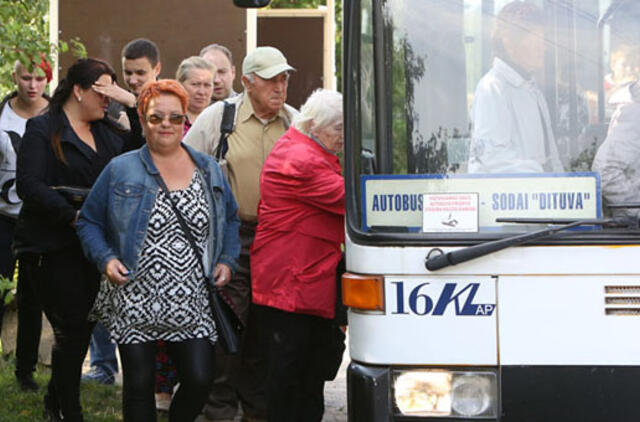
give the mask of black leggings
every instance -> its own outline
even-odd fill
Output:
[[[199,415],[202,409],[212,382],[214,373],[214,348],[208,339],[192,339],[181,342],[166,342],[170,354],[176,365],[177,372],[180,385],[171,403],[169,419],[172,422],[191,422]],[[118,344],[123,370],[123,422],[156,422],[156,414],[154,393],[156,374],[156,341],[135,344]]]
[[[45,400],[50,411],[61,411],[65,421],[78,422],[83,420],[79,397],[82,363],[86,355],[93,324],[88,321],[87,317],[98,290],[100,275],[92,264],[85,259],[80,248],[70,247],[62,251],[52,252],[44,255],[24,254],[20,256],[20,278],[34,283],[45,312],[53,330],[55,340],[51,354],[52,364],[51,376]]]

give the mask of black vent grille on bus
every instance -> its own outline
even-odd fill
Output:
[[[640,285],[619,285],[615,286],[605,286],[605,314],[613,316],[640,316]]]

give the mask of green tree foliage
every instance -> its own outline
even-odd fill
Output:
[[[56,45],[52,45],[49,41],[49,0],[0,0],[0,94],[4,95],[13,89],[14,84],[11,76],[16,60],[22,62],[30,71],[34,71],[34,64],[39,64],[43,59],[53,64],[52,57],[56,52],[63,53],[68,51],[70,46],[73,54],[78,57],[86,57],[86,50],[81,42],[77,38],[69,41],[61,41]],[[35,71],[44,75],[43,70],[36,66]]]

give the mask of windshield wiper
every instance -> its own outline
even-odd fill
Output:
[[[468,247],[451,252],[445,253],[438,249],[432,250],[427,256],[425,263],[426,268],[431,271],[437,270],[471,260],[513,246],[524,244],[528,242],[549,236],[555,233],[579,226],[599,225],[613,227],[629,227],[634,225],[634,221],[626,218],[592,219],[584,219],[580,220],[570,219],[528,218],[498,218],[495,222],[505,222],[523,224],[561,224],[561,226],[550,227],[528,233],[513,236]],[[440,255],[431,256],[433,251],[440,251]]]
[[[624,202],[620,203],[611,203],[607,204],[608,209],[609,208],[616,209],[623,209],[640,208],[640,202]]]

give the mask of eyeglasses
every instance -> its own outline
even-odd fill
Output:
[[[171,124],[180,125],[184,123],[186,116],[183,114],[171,114],[168,116],[156,114],[151,114],[146,117],[146,121],[151,124],[161,124],[167,117]]]

